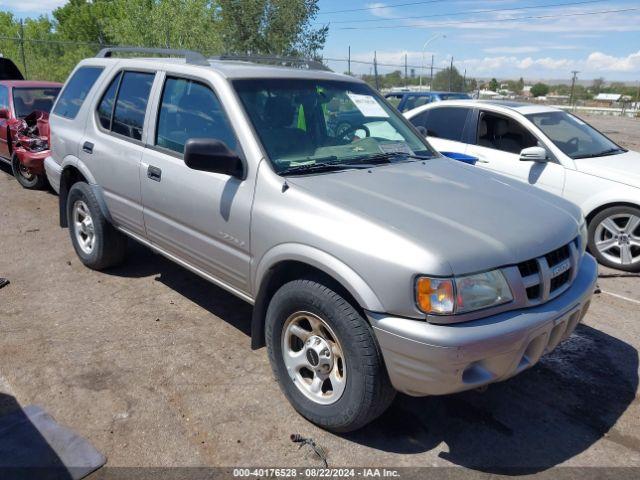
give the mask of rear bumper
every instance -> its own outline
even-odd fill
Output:
[[[50,156],[47,156],[44,161],[44,168],[46,172],[47,178],[50,184],[56,193],[59,193],[60,187],[60,180],[62,171],[62,167]]]
[[[47,150],[39,152],[32,152],[22,148],[18,148],[15,152],[19,162],[26,167],[33,173],[39,175],[44,173],[44,159],[49,155],[49,151]]]
[[[413,396],[442,395],[475,388],[509,378],[536,364],[542,355],[549,352],[572,333],[587,311],[597,281],[597,265],[592,256],[585,254],[575,281],[568,290],[555,299],[539,306],[507,312],[478,320],[448,325],[435,325],[423,321],[392,317],[369,312],[368,316],[380,345],[391,381],[397,390]]]

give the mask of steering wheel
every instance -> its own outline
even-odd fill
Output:
[[[349,134],[354,133],[359,130],[364,130],[366,138],[370,137],[371,135],[370,131],[368,127],[362,124],[352,125],[346,123],[341,125],[336,129],[338,138],[347,140],[350,142],[353,140]]]
[[[570,151],[572,152],[575,152],[579,150],[579,138],[577,137],[572,137],[565,143],[568,145],[574,148]]]

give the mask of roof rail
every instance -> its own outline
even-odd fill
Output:
[[[140,47],[110,47],[101,49],[97,54],[96,58],[110,58],[114,52],[126,52],[152,54],[175,55],[185,57],[186,63],[196,65],[210,66],[206,58],[201,53],[190,50],[182,49],[150,48]]]
[[[242,61],[254,63],[260,63],[281,66],[304,68],[311,70],[319,70],[330,71],[332,70],[317,60],[307,59],[298,57],[280,56],[256,55],[223,54],[219,56],[211,57],[212,60],[229,61]]]

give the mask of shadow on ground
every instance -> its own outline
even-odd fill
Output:
[[[634,399],[638,385],[638,353],[633,347],[613,337],[581,324],[572,336],[533,368],[508,381],[492,385],[485,393],[468,392],[442,397],[416,398],[400,395],[384,415],[364,429],[345,437],[351,441],[389,452],[413,454],[437,448],[442,449],[440,457],[461,466],[490,473],[505,474],[525,474],[539,472],[568,460],[587,449],[609,431]],[[628,448],[640,450],[638,439],[618,434],[608,438]]]
[[[73,476],[39,431],[32,423],[19,404],[13,396],[0,392],[0,477],[9,479],[24,480],[37,478],[41,480],[71,480]]]
[[[129,241],[127,256],[124,265],[104,271],[111,275],[133,278],[147,277],[154,275],[156,281],[160,282],[234,327],[250,337],[250,330],[252,307],[244,301],[158,254],[146,247],[134,241]]]
[[[540,361],[535,367],[508,381],[492,385],[485,393],[469,392],[442,397],[416,398],[399,395],[389,410],[380,418],[362,430],[343,436],[346,440],[384,451],[402,454],[417,454],[436,449],[441,450],[440,457],[454,464],[488,473],[507,474],[529,474],[545,470],[568,460],[584,451],[610,431],[635,397],[638,386],[638,352],[631,346],[611,336],[581,324],[573,336]],[[112,275],[138,277],[154,275],[156,279],[244,333],[250,335],[251,306],[241,300],[138,244],[131,243],[128,258],[124,265],[106,272]],[[640,452],[640,444],[636,438],[617,433],[608,439]]]

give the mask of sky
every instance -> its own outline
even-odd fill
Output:
[[[375,50],[379,64],[379,72],[384,73],[401,68],[405,55],[418,76],[422,70],[426,75],[433,55],[436,68],[448,65],[452,57],[457,68],[467,72],[468,77],[524,78],[528,80],[541,79],[570,79],[572,70],[577,70],[579,80],[603,77],[607,80],[640,81],[640,2],[636,0],[403,0],[373,1],[368,0],[319,0],[320,11],[313,25],[329,25],[329,33],[323,54],[326,59],[345,59],[341,61],[328,61],[335,71],[346,71],[348,50],[351,46],[352,72],[369,73],[373,67],[356,61],[372,62]],[[0,0],[0,9],[9,10],[21,18],[48,14],[67,0]]]

